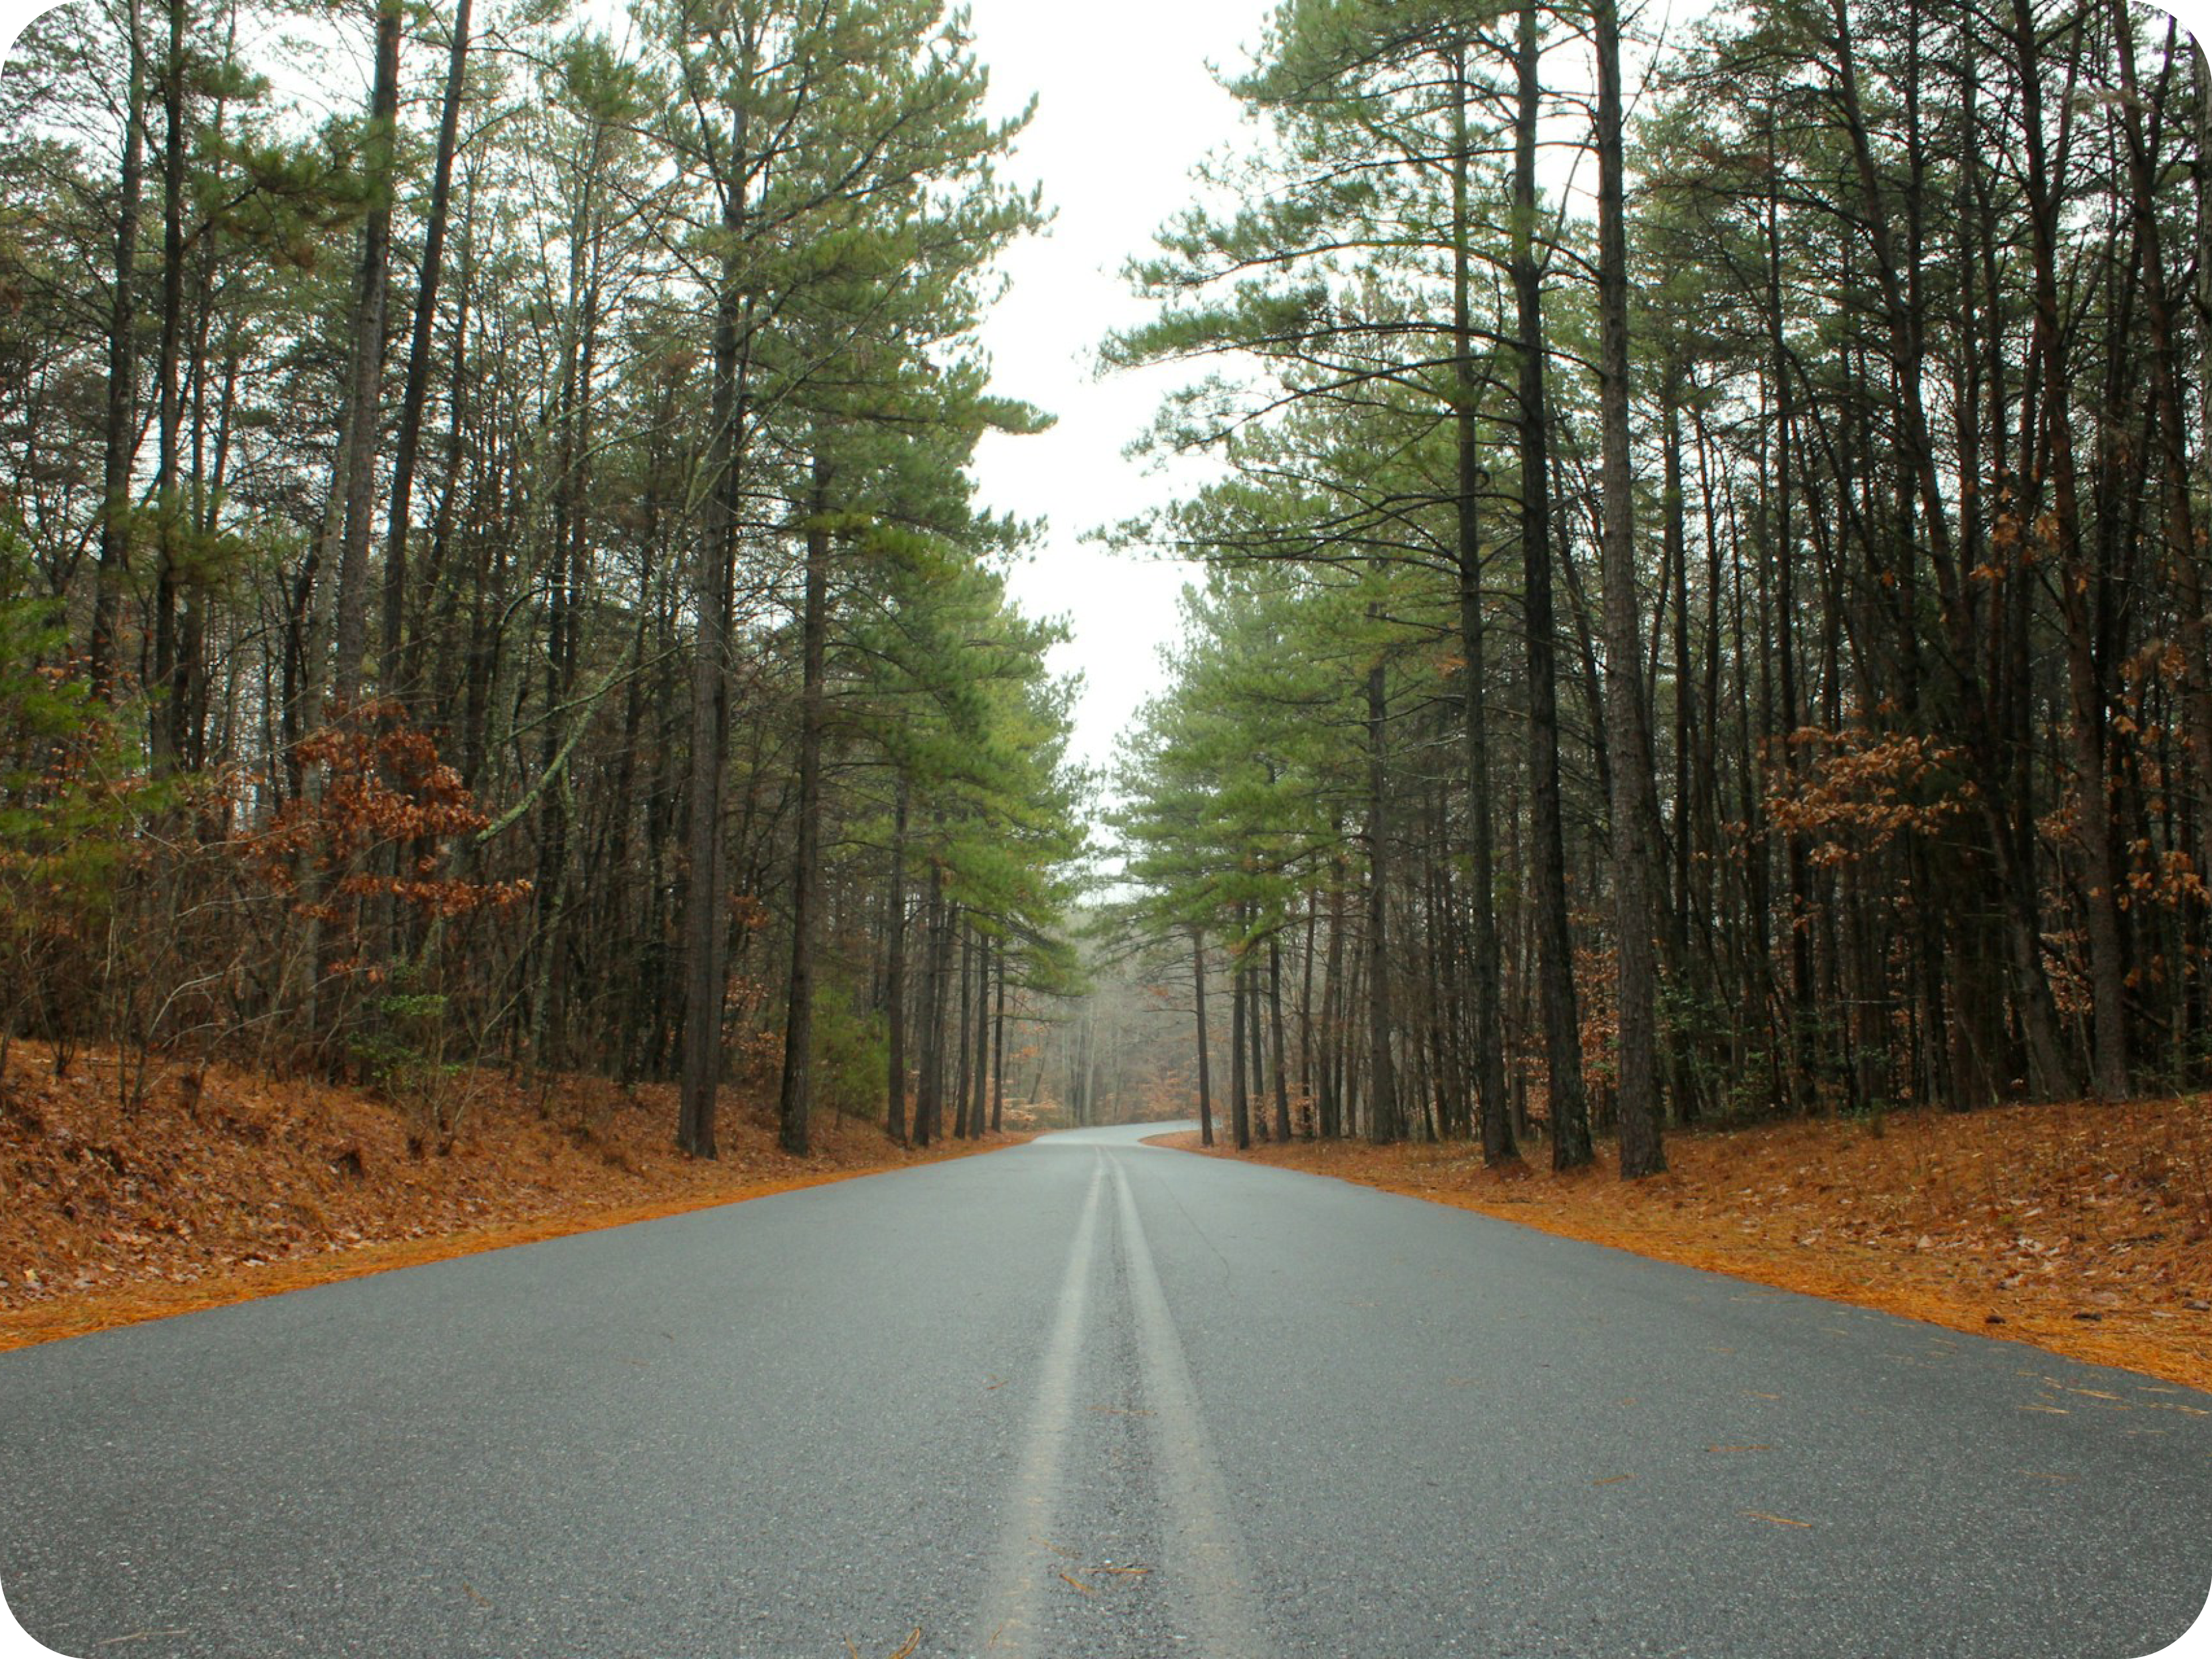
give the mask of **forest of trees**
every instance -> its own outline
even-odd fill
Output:
[[[1066,759],[1073,690],[1044,665],[1060,630],[1009,604],[1004,572],[1033,533],[977,506],[967,466],[982,433],[1036,429],[1042,414],[992,395],[975,337],[1000,250],[1043,214],[994,170],[1023,124],[986,118],[984,75],[959,19],[930,0],[637,0],[620,26],[556,3],[295,5],[289,0],[77,0],[28,27],[0,82],[0,1035],[51,1041],[58,1067],[93,1042],[380,1080],[471,1062],[682,1081],[678,1143],[714,1156],[718,1085],[734,1075],[775,1090],[783,1146],[803,1153],[817,1105],[882,1116],[900,1139],[976,1132],[1002,1108],[1007,1019],[1069,989],[1076,963],[1060,929],[1084,846],[1084,776]],[[368,65],[358,107],[333,106],[346,62]]]
[[[1024,123],[992,121],[964,17],[929,0],[631,0],[621,28],[556,0],[75,0],[25,32],[0,83],[0,1038],[208,1054],[371,1078],[468,1061],[682,1081],[678,1144],[710,1157],[721,1081],[772,1085],[791,1151],[823,1101],[920,1140],[996,1121],[1015,1023],[1056,1013],[1026,1053],[1079,1115],[1225,1097],[1234,1134],[1467,1137],[1502,1164],[1541,1133],[1562,1168],[1615,1133],[1625,1175],[1663,1168],[1662,1128],[1756,1115],[2184,1091],[2212,1075],[2212,642],[2207,636],[2212,204],[2197,161],[2212,107],[2203,58],[2163,14],[2115,0],[1758,0],[1656,39],[1612,0],[1283,0],[1230,87],[1255,119],[1130,272],[1154,317],[1104,343],[1108,363],[1188,368],[1145,443],[1213,459],[1213,481],[1120,527],[1124,542],[1200,562],[1166,685],[1124,736],[1108,816],[1124,862],[1098,892],[1088,777],[1070,759],[1075,690],[1045,666],[1063,625],[1019,613],[1005,574],[1036,535],[974,499],[975,445],[1048,417],[992,393],[976,337],[1001,252],[1047,210],[998,171]],[[1099,1058],[1142,1030],[1183,1044],[1189,1068]],[[368,66],[357,108],[326,96],[346,58]]]
[[[1560,1168],[1591,1160],[1593,1132],[1615,1131],[1625,1176],[1662,1168],[1662,1127],[1753,1115],[2182,1091],[2212,1075],[2212,644],[2208,644],[2206,424],[2212,398],[2212,203],[2197,161],[2211,106],[2203,58],[2166,15],[2118,0],[1762,0],[1625,50],[1613,0],[1574,6],[1291,0],[1233,87],[1265,137],[1218,165],[1132,273],[1158,318],[1115,338],[1116,360],[1190,367],[1149,441],[1218,458],[1221,477],[1125,532],[1206,562],[1173,679],[1124,744],[1119,817],[1131,851],[1127,920],[1193,1001],[1206,1115],[1224,1087],[1234,1133],[1471,1137],[1493,1164],[1521,1156],[1535,1127]]]

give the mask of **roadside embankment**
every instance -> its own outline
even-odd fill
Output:
[[[1891,1112],[1875,1120],[1809,1120],[1669,1135],[1667,1173],[1635,1183],[1618,1180],[1608,1144],[1590,1169],[1555,1175],[1539,1141],[1525,1165],[1486,1170],[1478,1148],[1459,1142],[1376,1147],[1359,1141],[1257,1144],[1244,1157],[1370,1185],[1661,1259],[1859,1304],[2212,1390],[2212,1098],[2006,1107],[1972,1113]],[[1200,1151],[1194,1133],[1162,1143]]]
[[[793,1158],[777,1147],[772,1113],[726,1091],[714,1161],[689,1159],[673,1148],[677,1091],[670,1084],[623,1090],[603,1079],[563,1075],[527,1090],[501,1073],[473,1072],[441,1076],[437,1097],[396,1104],[365,1091],[212,1065],[158,1073],[137,1104],[113,1053],[82,1053],[57,1078],[50,1050],[17,1043],[0,1081],[0,1350],[460,1255],[639,1220],[1003,1146],[1030,1138],[1012,1133],[912,1151],[890,1143],[874,1122],[818,1113],[809,1158]]]

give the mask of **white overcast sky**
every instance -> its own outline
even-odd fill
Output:
[[[1270,9],[1270,0],[1127,0],[1112,8],[1046,3],[1043,0],[974,0],[970,14],[978,58],[989,67],[994,113],[1014,114],[1034,92],[1039,106],[1006,172],[1024,183],[1040,182],[1056,217],[1048,233],[1014,249],[1003,264],[1012,287],[983,328],[998,389],[1054,413],[1058,425],[1036,437],[987,436],[975,467],[984,505],[1048,524],[1034,558],[1013,574],[1013,596],[1030,615],[1065,615],[1075,633],[1052,665],[1085,678],[1075,742],[1079,757],[1102,768],[1137,703],[1161,684],[1157,647],[1176,634],[1177,594],[1190,572],[1176,563],[1114,554],[1084,537],[1164,497],[1173,483],[1122,457],[1178,377],[1173,369],[1096,377],[1096,348],[1109,330],[1142,320],[1149,313],[1120,275],[1124,261],[1150,247],[1155,228],[1191,198],[1190,169],[1241,129],[1237,108],[1207,68],[1241,69]]]
[[[1271,0],[1124,0],[1111,8],[1046,0],[971,0],[976,54],[989,68],[995,113],[1012,114],[1035,93],[1039,109],[1007,173],[1040,184],[1057,217],[1048,234],[1018,246],[1004,262],[1012,289],[984,327],[998,389],[1054,413],[1058,426],[1039,437],[986,439],[975,467],[986,507],[1048,524],[1033,558],[1014,573],[1014,597],[1030,615],[1066,617],[1075,638],[1054,655],[1054,668],[1085,677],[1075,744],[1079,758],[1103,767],[1136,705],[1164,683],[1157,649],[1176,634],[1176,599],[1189,571],[1171,562],[1109,553],[1085,536],[1167,496],[1174,483],[1122,456],[1176,378],[1176,370],[1095,378],[1094,354],[1103,334],[1146,314],[1119,274],[1124,260],[1150,247],[1152,230],[1191,198],[1190,170],[1206,153],[1239,137],[1239,114],[1208,68],[1240,69],[1271,8]],[[42,6],[37,0],[0,0],[0,51]],[[2201,36],[2212,0],[2173,0],[2172,9]],[[1673,0],[1677,20],[1703,0]]]

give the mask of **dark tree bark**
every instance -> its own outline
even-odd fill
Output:
[[[1282,969],[1279,935],[1271,931],[1268,945],[1269,959],[1268,992],[1272,1038],[1272,1066],[1275,1109],[1275,1131],[1278,1140],[1287,1143],[1291,1135],[1285,1060],[1285,1042],[1282,997]]]
[[[1302,1100],[1301,1111],[1309,1139],[1316,1133],[1315,1081],[1316,1018],[1313,980],[1317,943],[1316,935],[1320,905],[1318,892],[1310,887],[1304,895],[1306,912],[1304,945],[1301,960],[1301,986],[1298,1006],[1299,1048],[1299,1081]]]
[[[1784,332],[1782,246],[1779,228],[1780,168],[1777,159],[1775,124],[1770,113],[1764,136],[1770,163],[1769,183],[1764,204],[1766,246],[1766,307],[1773,386],[1772,552],[1777,597],[1775,669],[1781,711],[1774,730],[1782,741],[1781,763],[1793,781],[1802,769],[1798,749],[1788,740],[1802,718],[1796,666],[1793,466],[1794,410],[1793,379]],[[1814,916],[1808,850],[1804,835],[1790,830],[1784,833],[1784,863],[1790,901],[1790,1058],[1794,1076],[1802,1079],[1810,1074],[1815,1018],[1813,959]]]
[[[431,196],[412,324],[408,365],[393,453],[393,475],[385,543],[381,679],[386,695],[414,698],[419,690],[407,683],[404,641],[408,583],[408,532],[422,425],[433,363],[434,330],[448,222],[452,179],[465,81],[465,60],[470,41],[472,0],[457,0],[434,159]]]
[[[179,667],[177,629],[182,501],[180,471],[182,410],[179,375],[185,319],[184,216],[187,149],[185,116],[186,0],[167,0],[169,38],[162,78],[164,125],[162,183],[163,230],[159,345],[157,350],[157,468],[155,487],[157,547],[153,674],[149,689],[157,702],[151,727],[156,769],[173,769],[181,751],[185,697]]]
[[[705,466],[706,497],[693,573],[696,639],[691,691],[691,792],[686,842],[690,866],[685,919],[685,1012],[678,1145],[694,1157],[715,1158],[714,1119],[721,1066],[725,921],[721,826],[725,775],[726,668],[734,538],[742,496],[740,477],[746,418],[746,304],[741,288],[740,249],[747,222],[747,116],[742,102],[732,116],[731,164],[724,183],[723,249],[714,341],[711,428]]]
[[[1392,1055],[1394,1022],[1390,994],[1391,961],[1389,946],[1390,827],[1388,802],[1386,667],[1378,655],[1367,673],[1368,788],[1366,839],[1369,850],[1368,900],[1365,942],[1368,973],[1369,1073],[1367,1133],[1369,1140],[1381,1145],[1404,1139],[1405,1131]]]
[[[969,1041],[975,971],[975,931],[963,915],[959,927],[960,959],[957,979],[957,1017],[951,1033],[956,1047],[953,1094],[953,1133],[956,1138],[965,1139],[972,1133],[971,1099],[972,1054]]]
[[[951,1033],[949,1022],[954,977],[953,941],[961,924],[961,908],[941,891],[941,866],[933,869],[938,902],[933,928],[932,970],[929,988],[931,1001],[927,1016],[927,1037],[930,1083],[927,1105],[932,1139],[944,1131],[944,1111],[950,1070],[946,1046]]]
[[[885,1000],[888,1027],[887,1038],[888,1060],[886,1131],[893,1140],[902,1142],[907,1139],[907,1000],[906,945],[908,928],[905,854],[908,812],[908,784],[902,774],[897,782],[894,813],[894,830],[889,873],[890,890]]]
[[[980,1137],[988,1127],[986,1106],[990,1073],[989,1054],[991,1011],[989,996],[993,947],[989,936],[978,929],[976,988],[974,1028],[974,1056],[971,1091],[968,1115],[970,1135]]]
[[[783,1061],[779,1091],[779,1143],[787,1152],[801,1157],[809,1154],[812,1086],[812,1033],[816,957],[819,951],[821,890],[820,817],[822,804],[821,755],[826,710],[824,684],[830,537],[827,519],[830,466],[817,453],[813,462],[810,513],[805,532],[805,586],[801,624],[803,657],[797,805],[793,877],[793,933],[787,996]]]
[[[1474,1079],[1481,1121],[1485,1163],[1494,1167],[1517,1158],[1505,1088],[1501,1006],[1502,964],[1497,926],[1492,793],[1486,708],[1486,629],[1481,590],[1483,558],[1480,533],[1480,494],[1487,482],[1479,459],[1477,416],[1479,400],[1472,317],[1469,184],[1470,159],[1466,50],[1462,43],[1452,52],[1454,150],[1452,173],[1455,429],[1456,473],[1456,552],[1468,798],[1469,901],[1472,936],[1470,977]]]
[[[401,0],[377,0],[374,79],[363,160],[370,204],[364,220],[353,319],[352,358],[348,380],[346,423],[337,483],[343,506],[337,564],[332,696],[340,710],[350,710],[359,701],[368,636],[368,553],[379,435],[396,166],[398,83],[403,15]]]
[[[2130,1091],[2125,1013],[2125,966],[2106,753],[2106,697],[2094,592],[2102,580],[2083,544],[2057,253],[2060,201],[2045,139],[2039,23],[2027,0],[2013,0],[2013,43],[2017,56],[2035,323],[2031,354],[2041,374],[2044,430],[2038,484],[2047,484],[2062,573],[2058,586],[2071,720],[2069,732],[2075,775],[2075,828],[2081,844],[2083,902],[2089,951],[2092,1003],[2091,1090],[2102,1099],[2122,1099]]]
[[[1206,1012],[1205,943],[1202,932],[1194,927],[1191,930],[1193,951],[1198,1086],[1202,1146],[1214,1145],[1213,1115],[1210,1087],[1210,1048]]]
[[[2182,391],[2181,335],[2168,276],[2163,229],[2159,215],[2153,142],[2146,130],[2128,0],[2112,0],[2112,25],[2118,49],[2134,234],[2139,246],[2153,402],[2157,434],[2157,476],[2166,573],[2176,594],[2182,646],[2180,675],[2184,722],[2197,780],[2197,871],[2212,868],[2212,629],[2191,495],[2187,416]],[[2177,26],[2169,18],[2166,34],[2169,62],[2174,54]],[[2200,281],[2212,282],[2212,272],[2199,271]],[[2212,338],[2212,317],[2207,317],[2207,336]],[[2212,381],[2203,392],[2212,398]]]
[[[1657,819],[1650,738],[1642,677],[1643,652],[1635,572],[1632,487],[1622,97],[1618,16],[1613,0],[1594,0],[1600,91],[1598,111],[1602,557],[1607,659],[1607,714],[1613,761],[1612,831],[1618,965],[1619,1131],[1621,1174],[1635,1179],[1664,1170],[1659,1121],[1656,1016],[1656,975],[1653,894],[1654,837]]]
[[[1711,920],[1711,895],[1698,890],[1698,874],[1705,868],[1695,855],[1700,825],[1695,807],[1698,739],[1691,633],[1686,514],[1682,471],[1681,365],[1678,357],[1669,362],[1664,401],[1662,510],[1665,517],[1665,560],[1673,592],[1673,702],[1674,760],[1672,902],[1668,908],[1670,970],[1677,977],[1682,998],[1696,1010],[1691,1020],[1678,1022],[1680,1031],[1671,1048],[1673,1064],[1672,1093],[1678,1123],[1687,1125],[1700,1115],[1695,1033],[1704,1008],[1710,975],[1708,960],[1693,955],[1699,943],[1692,937],[1692,916]]]
[[[1320,1089],[1317,1108],[1319,1134],[1332,1139],[1346,1133],[1343,1085],[1344,1057],[1348,1031],[1348,999],[1345,985],[1344,946],[1346,935],[1346,862],[1343,849],[1343,828],[1340,821],[1332,826],[1336,849],[1333,856],[1329,898],[1328,944],[1325,965],[1321,1026]]]
[[[1231,1101],[1233,1143],[1239,1151],[1248,1150],[1252,1142],[1246,1061],[1246,969],[1242,955],[1233,960],[1231,970]]]
[[[1524,618],[1529,700],[1532,881],[1537,926],[1537,967],[1547,1067],[1550,1125],[1554,1168],[1578,1168],[1592,1160],[1565,892],[1565,864],[1560,794],[1555,641],[1549,523],[1549,419],[1547,407],[1540,270],[1534,248],[1536,125],[1541,105],[1538,9],[1531,0],[1520,9],[1511,274],[1516,304]]]
[[[941,866],[932,857],[925,909],[924,961],[918,1012],[921,1054],[914,1127],[914,1145],[926,1147],[935,1139],[939,1127],[942,1085],[942,1047],[939,1023],[945,964],[942,946],[945,933]]]
[[[88,650],[88,677],[95,696],[112,697],[118,657],[117,620],[130,561],[131,475],[137,447],[137,265],[143,170],[144,51],[140,0],[129,0],[126,14],[128,70],[115,248],[113,289],[110,305],[100,545]]]
[[[1002,1130],[1005,1093],[1005,1043],[1007,988],[1007,969],[1005,939],[1001,939],[996,947],[997,976],[995,1009],[993,1024],[993,1056],[991,1066],[992,1098],[989,1129],[995,1134]]]

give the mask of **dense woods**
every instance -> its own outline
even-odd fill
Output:
[[[772,1087],[787,1151],[824,1102],[921,1142],[995,1121],[1013,1068],[1085,1117],[1197,1104],[1253,1137],[1469,1138],[1501,1164],[1541,1140],[1564,1168],[1613,1134],[1626,1175],[1663,1168],[1662,1128],[1747,1116],[2189,1091],[2212,1074],[2212,653],[2206,599],[2212,219],[2197,155],[2211,105],[2203,58],[2165,15],[2118,0],[1787,0],[1718,10],[1662,40],[1614,6],[1288,0],[1228,84],[1255,120],[1129,272],[1154,318],[1106,341],[1107,362],[1188,368],[1145,442],[1213,459],[1212,482],[1121,527],[1124,542],[1200,561],[1165,685],[1123,738],[1108,816],[1125,865],[1084,912],[1091,780],[1069,759],[1076,691],[1044,666],[1064,624],[1020,615],[1004,575],[1036,536],[974,498],[976,442],[1048,418],[994,394],[975,337],[1001,251],[1047,213],[996,170],[1023,125],[992,121],[964,17],[923,0],[636,0],[621,21],[561,7],[78,0],[30,27],[0,79],[0,1037],[233,1059],[382,1080],[442,1136],[436,1078],[459,1063],[682,1080],[678,1145],[711,1157],[723,1080]]]
[[[2148,0],[62,0],[0,64],[0,1574],[38,1651],[850,1655],[2004,1654],[2153,1650],[2198,1613],[2212,1563],[2212,63]],[[1234,17],[1242,54],[1188,77]]]
[[[2212,851],[2212,671],[2205,595],[2212,211],[2197,163],[2208,111],[2205,63],[2166,15],[2112,0],[1931,5],[1921,0],[1776,0],[1624,46],[1615,8],[1302,0],[1279,6],[1236,91],[1256,127],[1131,271],[1159,313],[1112,343],[1117,359],[1190,366],[1151,442],[1218,457],[1220,478],[1125,532],[1206,561],[1172,681],[1126,743],[1121,781],[1133,927],[1194,1002],[1207,1130],[1224,1089],[1233,1134],[1473,1137],[1492,1164],[1522,1155],[1535,1128],[1561,1168],[1592,1158],[1592,1129],[1616,1131],[1624,1175],[1662,1168],[1660,1128],[1723,1118],[2201,1089],[2212,1066],[2206,859]]]
[[[416,1109],[426,1140],[450,1137],[439,1078],[466,1063],[682,1080],[681,1146],[713,1156],[719,1084],[734,1075],[775,1093],[783,1146],[804,1153],[817,1109],[877,1115],[900,1138],[974,1133],[1001,1109],[1008,1027],[1072,982],[1060,926],[1081,842],[1081,774],[1066,761],[1072,691],[1043,663],[1058,631],[1009,604],[1003,573],[1032,532],[980,507],[965,470],[981,433],[1034,429],[1042,415],[993,395],[974,337],[1002,247],[1041,223],[1042,205],[994,172],[1022,122],[994,122],[963,22],[929,0],[642,0],[622,19],[551,5],[289,7],[252,0],[86,0],[31,24],[0,77],[0,1034],[133,1054],[236,1058],[378,1081]]]

